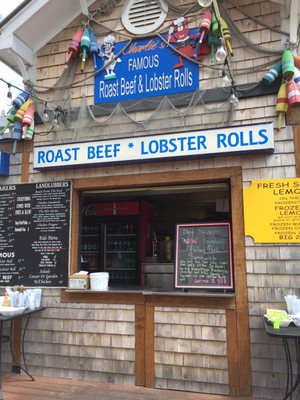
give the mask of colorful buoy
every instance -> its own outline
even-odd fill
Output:
[[[227,24],[223,18],[221,18],[221,25],[225,42],[228,53],[232,56],[233,56],[233,52],[231,44],[231,34],[227,25]]]
[[[22,122],[23,128],[22,132],[22,136],[23,140],[26,136],[26,133],[27,129],[31,126],[32,122],[34,119],[34,115],[35,111],[34,106],[32,103],[27,109],[24,115]]]
[[[22,121],[24,117],[26,111],[29,106],[33,104],[33,102],[31,98],[29,98],[29,99],[25,101],[17,111],[15,115],[15,119],[19,121]]]
[[[66,62],[67,67],[70,63],[71,61],[71,59],[76,57],[79,51],[80,47],[81,38],[83,33],[83,29],[79,29],[72,38],[69,46],[67,59]]]
[[[32,140],[34,133],[34,128],[35,126],[34,119],[33,119],[31,124],[30,127],[27,128],[25,137],[23,138],[26,140]]]
[[[211,27],[211,31],[214,36],[219,36],[219,23],[216,17],[215,12],[212,13]]]
[[[290,105],[288,106],[295,107],[300,106],[300,93],[298,88],[294,80],[295,79],[289,79],[287,82],[288,103]]]
[[[271,84],[281,75],[282,69],[281,61],[279,61],[279,62],[272,66],[262,79],[262,82],[267,85],[269,85]]]
[[[206,34],[209,32],[211,24],[212,14],[210,10],[208,9],[204,12],[203,17],[203,18],[199,26],[199,32],[200,36],[194,53],[194,58],[196,58],[198,54],[199,48],[203,41]]]
[[[299,90],[300,88],[300,71],[296,66],[295,69],[294,80],[298,88]]]
[[[300,56],[296,55],[293,55],[294,63],[295,66],[300,69]]]
[[[211,52],[211,62],[214,62],[215,50],[217,44],[218,38],[217,36],[213,35],[211,31],[210,31],[208,35],[208,45],[210,46]]]
[[[292,78],[294,74],[294,59],[292,54],[290,50],[286,48],[283,53],[282,56],[281,63],[282,61],[282,74],[285,79]]]
[[[88,52],[90,47],[90,35],[89,30],[90,29],[86,28],[83,33],[81,38],[81,42],[80,44],[82,52],[82,56],[81,71],[82,73],[84,70],[84,68],[87,55]]]
[[[22,91],[13,101],[13,106],[18,109],[19,108],[29,99],[30,95],[28,92]]]
[[[94,68],[97,69],[96,58],[99,52],[99,48],[97,42],[96,37],[94,33],[95,32],[90,31],[90,42],[89,53],[92,55],[94,64]]]
[[[280,87],[277,97],[276,108],[276,112],[280,113],[278,114],[277,129],[280,130],[282,126],[282,120],[283,114],[285,114],[288,110],[288,103],[287,90],[287,86],[285,82],[283,82]]]
[[[5,133],[5,132],[9,127],[11,123],[14,123],[15,119],[15,115],[17,111],[17,108],[13,107],[10,107],[12,108],[8,111],[7,118],[6,116],[7,121],[1,132],[1,135]]]

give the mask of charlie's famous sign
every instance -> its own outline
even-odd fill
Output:
[[[176,93],[194,91],[198,89],[199,85],[199,68],[197,64],[183,57],[168,45],[168,41],[164,41],[159,37],[154,36],[150,38],[138,39],[128,42],[115,43],[115,37],[111,35],[104,38],[104,42],[100,47],[99,55],[97,58],[97,70],[101,71],[95,76],[94,99],[96,104],[110,103],[156,96],[162,96]],[[185,41],[179,43],[184,43],[185,48],[179,49],[182,54],[187,54],[193,52],[194,45],[191,40],[193,36],[186,32],[187,37]]]

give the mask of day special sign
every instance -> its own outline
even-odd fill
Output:
[[[159,37],[152,37],[150,38],[133,40],[127,47],[127,42],[111,43],[104,43],[97,59],[97,69],[104,68],[95,76],[94,93],[94,100],[95,104],[99,104],[123,101],[190,91],[196,91],[199,87],[199,66],[195,63],[184,58],[180,58],[178,54],[170,48],[168,44]],[[183,64],[179,68],[179,57]]]
[[[300,243],[300,178],[289,178],[285,179],[263,180],[257,180],[253,181],[250,187],[244,189],[244,206],[245,234],[252,237],[256,243]]]
[[[43,146],[34,147],[34,168],[40,170],[54,168],[62,168],[80,166],[92,166],[110,163],[137,161],[150,161],[173,158],[206,156],[211,155],[225,155],[235,153],[246,153],[256,151],[274,151],[273,123],[239,126],[198,131],[142,136],[107,140]]]

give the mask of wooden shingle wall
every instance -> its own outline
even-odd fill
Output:
[[[107,382],[127,384],[134,384],[134,348],[135,344],[134,331],[134,306],[129,305],[75,304],[66,304],[60,303],[60,290],[50,289],[43,289],[42,305],[48,307],[38,315],[32,316],[28,325],[25,342],[26,359],[29,370],[33,375],[60,377],[75,379],[86,379]],[[10,362],[9,345],[5,349],[5,361]]]
[[[224,310],[198,309],[191,308],[157,307],[155,311],[155,365],[156,387],[166,389],[222,394],[228,394],[228,372],[227,357],[226,334],[226,319]]]

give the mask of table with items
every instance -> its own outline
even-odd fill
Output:
[[[38,307],[33,309],[25,308],[6,307],[6,310],[2,312],[5,307],[0,307],[0,400],[3,400],[2,385],[2,343],[9,340],[10,342],[10,348],[13,360],[13,372],[20,372],[21,369],[33,382],[34,377],[29,373],[25,357],[25,352],[24,345],[25,337],[29,321],[32,314],[39,312],[45,309],[45,307]],[[25,318],[25,323],[23,327],[23,331],[21,337],[21,352],[23,361],[23,365],[21,365],[20,360],[15,359],[12,344],[13,330],[14,322],[21,321]],[[3,327],[6,322],[10,323],[10,335],[3,335]]]
[[[266,315],[263,318],[264,326],[265,330],[268,335],[282,340],[285,352],[287,364],[287,378],[285,394],[282,400],[298,400],[300,397],[300,327],[295,325],[293,320],[286,320],[286,322],[282,321],[277,326],[274,321],[270,321]],[[292,350],[291,345],[294,344],[295,351],[290,351]]]

